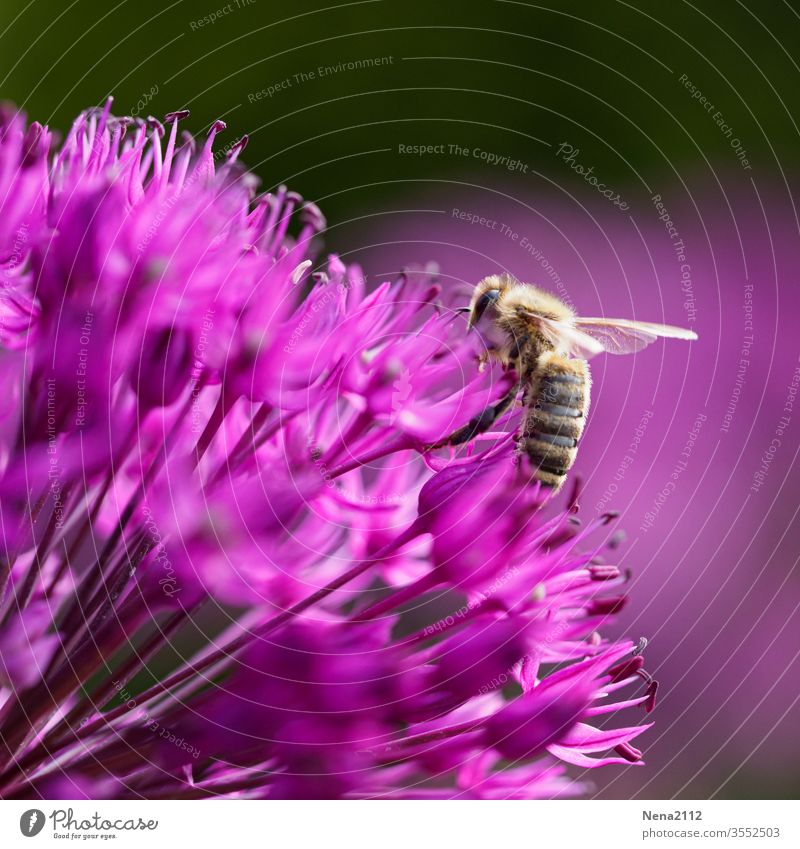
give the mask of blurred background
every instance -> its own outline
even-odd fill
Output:
[[[372,282],[395,274],[406,264],[436,262],[444,285],[466,287],[499,268],[550,289],[581,313],[684,324],[700,334],[698,344],[661,343],[632,358],[599,357],[593,364],[595,401],[577,467],[586,482],[582,514],[618,509],[628,538],[619,555],[632,574],[631,602],[615,628],[634,637],[649,636],[647,667],[662,681],[656,726],[641,739],[648,766],[593,771],[594,795],[607,798],[797,798],[800,749],[800,595],[798,519],[800,423],[799,220],[795,202],[800,154],[800,16],[797,2],[567,2],[368,0],[334,5],[238,0],[208,2],[5,0],[0,7],[0,96],[64,133],[79,110],[114,96],[116,114],[156,115],[188,107],[187,129],[200,133],[219,117],[228,124],[221,146],[249,133],[245,159],[268,189],[284,183],[321,206],[329,222],[325,247],[361,264]]]

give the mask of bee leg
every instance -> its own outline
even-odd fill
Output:
[[[471,441],[476,435],[486,432],[494,423],[513,403],[519,391],[520,383],[516,382],[504,396],[495,403],[487,407],[473,418],[464,426],[458,429],[445,438],[427,446],[428,451],[446,446],[456,446]]]

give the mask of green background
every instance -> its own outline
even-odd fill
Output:
[[[669,179],[689,181],[714,170],[740,167],[729,142],[712,116],[679,81],[685,73],[740,140],[754,169],[764,174],[790,169],[797,156],[800,89],[794,82],[798,67],[790,47],[800,36],[800,19],[792,5],[782,2],[571,2],[551,3],[370,0],[338,5],[233,1],[218,21],[200,27],[198,20],[224,7],[206,2],[73,2],[4,0],[0,12],[2,96],[23,105],[30,115],[65,130],[78,110],[114,94],[116,113],[128,113],[158,88],[141,113],[159,116],[177,108],[193,110],[186,127],[198,133],[219,115],[229,123],[223,143],[249,132],[248,163],[258,171],[267,189],[285,181],[306,197],[322,203],[332,225],[373,212],[416,190],[403,180],[457,178],[491,166],[450,154],[422,157],[397,154],[398,144],[456,144],[517,158],[564,184],[580,180],[556,159],[553,146],[569,141],[608,183],[630,184],[630,196]],[[342,72],[298,83],[294,76],[324,65],[390,56],[391,64]],[[254,94],[288,78],[291,86],[252,103]]]

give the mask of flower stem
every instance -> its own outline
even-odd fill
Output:
[[[403,437],[388,446],[384,445],[376,449],[337,467],[329,472],[330,478],[336,478],[353,470],[399,451],[410,449],[415,445],[414,441],[407,437]]]
[[[194,468],[201,460],[225,418],[230,407],[226,407],[226,394],[224,388],[221,388],[217,402],[209,418],[203,431],[197,441],[193,454],[192,467]]]
[[[386,760],[394,760],[393,753],[416,746],[423,745],[454,737],[478,729],[486,720],[486,716],[462,723],[418,734],[392,742],[371,751],[379,756],[386,756]]]
[[[5,626],[15,611],[22,611],[28,604],[34,593],[44,560],[51,542],[58,528],[59,520],[58,510],[54,506],[43,535],[36,548],[27,572],[18,592],[15,587],[1,622],[0,627]],[[68,483],[64,488],[64,501],[68,500],[71,487]]]
[[[136,698],[137,704],[141,704],[168,692],[185,681],[223,661],[230,660],[235,654],[269,634],[318,603],[368,570],[372,565],[406,544],[418,534],[417,529],[413,525],[367,560],[362,561],[312,594],[253,630],[234,639],[205,657],[178,670],[162,682],[158,682]],[[126,705],[121,705],[94,720],[81,730],[80,737],[87,737],[105,725],[126,714],[129,710]]]
[[[19,554],[19,540],[14,550],[8,557],[0,558],[0,606],[5,599],[11,571]],[[31,527],[34,525],[45,502],[47,495],[46,489],[36,502],[30,508],[29,514]],[[18,534],[21,535],[24,529],[24,514],[19,523]]]
[[[377,618],[436,586],[440,582],[433,571],[422,576],[416,581],[399,589],[360,612],[353,615],[351,621],[360,622]]]
[[[87,714],[100,709],[115,692],[119,682],[126,682],[157,652],[163,648],[166,642],[186,620],[192,612],[196,612],[199,605],[192,611],[180,610],[173,613],[162,626],[158,626],[155,632],[140,649],[133,648],[133,654],[120,669],[108,675],[85,700],[80,702],[53,728],[15,764],[15,773],[29,769],[45,757],[50,761],[56,752],[73,743],[79,742],[81,736],[73,730],[73,725],[83,719]],[[4,773],[0,778],[0,782],[7,777]]]

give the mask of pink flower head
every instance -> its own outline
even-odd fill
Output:
[[[572,500],[563,511],[520,474],[510,431],[487,433],[460,452],[432,447],[505,395],[517,376],[492,367],[480,370],[454,298],[429,271],[410,271],[391,281],[369,281],[360,268],[317,255],[325,221],[317,207],[282,187],[258,196],[256,180],[238,162],[246,138],[215,152],[221,121],[199,141],[178,132],[185,111],[146,121],[113,117],[110,103],[80,115],[59,150],[48,130],[8,111],[0,119],[0,266],[3,276],[0,377],[7,404],[0,426],[0,796],[352,798],[541,798],[582,792],[564,767],[642,761],[631,741],[649,726],[628,722],[595,727],[595,716],[654,706],[655,687],[632,643],[605,640],[598,631],[624,602],[624,574],[596,538],[611,516],[580,527]],[[143,682],[156,655],[162,658],[155,680]],[[175,639],[182,659],[160,653]]]

